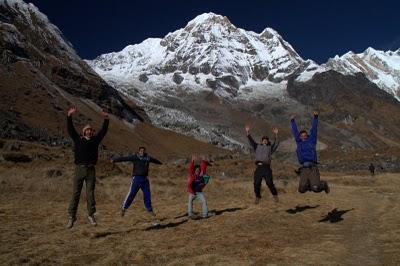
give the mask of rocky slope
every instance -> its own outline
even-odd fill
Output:
[[[166,132],[140,122],[149,120],[146,113],[131,100],[126,99],[100,77],[77,55],[72,46],[64,37],[58,28],[49,22],[46,16],[33,5],[19,0],[0,0],[0,121],[1,129],[0,138],[39,141],[54,145],[63,145],[67,143],[65,124],[65,113],[68,106],[75,105],[82,112],[74,119],[78,128],[88,121],[100,127],[101,119],[99,114],[102,108],[113,114],[111,131],[106,141],[106,146],[117,149],[130,150],[135,149],[139,143],[146,144],[150,147],[154,145],[164,152],[186,152],[186,148],[180,145],[184,143],[190,147],[208,146],[170,132]],[[167,139],[173,143],[163,144]],[[120,141],[124,139],[129,141]]]

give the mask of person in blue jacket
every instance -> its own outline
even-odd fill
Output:
[[[312,126],[309,133],[305,130],[299,131],[296,124],[295,120],[295,116],[292,116],[291,123],[292,133],[297,145],[296,151],[298,160],[301,166],[299,170],[300,179],[298,191],[301,193],[304,193],[308,191],[312,191],[318,193],[324,191],[327,193],[331,192],[327,182],[320,180],[320,175],[319,170],[317,165],[318,163],[316,147],[317,143],[318,112],[314,111],[313,116]]]

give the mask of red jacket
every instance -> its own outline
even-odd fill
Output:
[[[195,194],[195,192],[193,189],[193,185],[196,181],[200,181],[201,178],[205,173],[206,175],[207,161],[203,160],[201,161],[200,166],[200,173],[197,175],[196,176],[195,169],[195,164],[193,160],[189,163],[188,174],[189,172],[188,179],[188,192],[192,194]]]

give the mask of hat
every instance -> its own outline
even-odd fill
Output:
[[[88,124],[84,126],[82,130],[83,135],[85,131],[89,129],[94,129],[91,127],[92,126]]]

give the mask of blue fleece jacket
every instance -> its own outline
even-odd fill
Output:
[[[291,123],[292,133],[295,139],[297,146],[296,152],[299,163],[302,164],[308,162],[318,163],[317,162],[317,153],[316,151],[317,137],[318,115],[315,115],[312,122],[312,125],[308,139],[304,141],[301,140],[299,136],[299,131],[297,127],[296,123],[294,119],[291,120]]]

